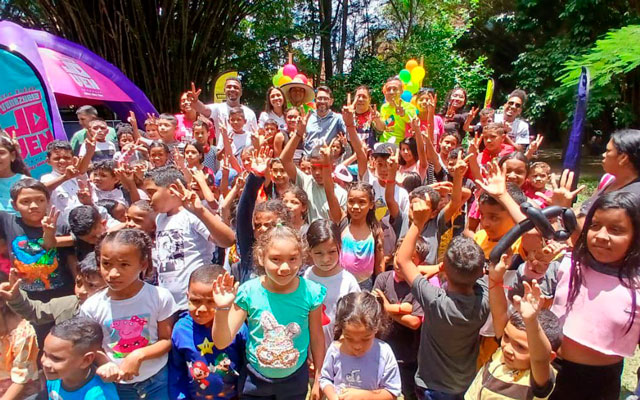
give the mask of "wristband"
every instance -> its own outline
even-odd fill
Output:
[[[228,307],[215,307],[215,311],[229,311],[231,308],[231,306],[226,306]]]
[[[393,180],[379,180],[383,183],[387,184],[391,183],[395,183],[397,181]]]
[[[329,164],[313,163],[314,164],[310,164],[314,167],[329,168],[330,166]]]
[[[345,126],[347,129],[354,128],[355,128],[355,125],[345,125]]]

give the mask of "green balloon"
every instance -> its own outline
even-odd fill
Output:
[[[410,82],[411,80],[411,72],[406,69],[404,69],[400,71],[399,76],[400,80],[406,84]]]
[[[277,74],[273,76],[272,81],[272,82],[274,86],[278,86],[278,82],[280,77]]]

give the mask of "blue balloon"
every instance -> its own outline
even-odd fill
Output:
[[[410,91],[406,90],[401,94],[401,99],[406,102],[410,102],[412,98],[412,95]]]

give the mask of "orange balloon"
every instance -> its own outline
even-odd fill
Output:
[[[416,59],[411,59],[406,63],[405,68],[410,71],[419,65],[418,61],[414,60]]]

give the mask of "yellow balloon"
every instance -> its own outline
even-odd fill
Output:
[[[419,64],[417,63],[419,62],[414,59],[410,59],[406,64],[405,67],[407,70],[412,71],[412,69],[418,66]]]
[[[425,76],[426,72],[424,68],[419,66],[416,66],[411,72],[411,80],[417,84],[421,84],[420,83]]]
[[[287,83],[292,81],[292,78],[288,76],[284,75],[278,80],[278,85],[281,86]]]

